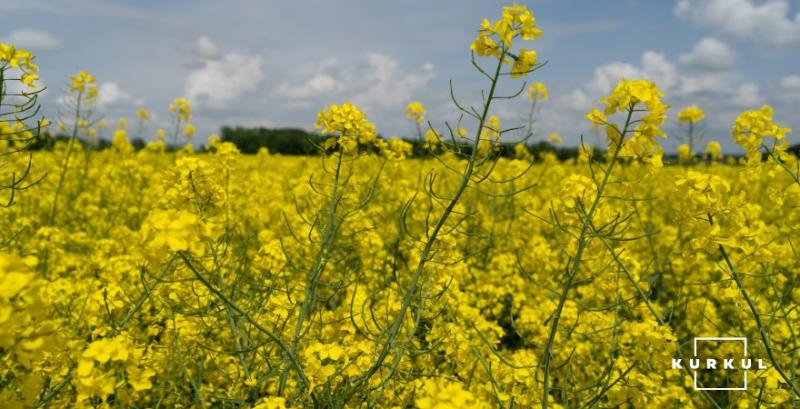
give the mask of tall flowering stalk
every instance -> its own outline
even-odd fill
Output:
[[[477,127],[471,142],[470,151],[459,173],[460,179],[454,191],[449,197],[441,215],[433,224],[421,249],[418,262],[403,293],[399,309],[379,339],[378,355],[371,366],[353,382],[346,396],[358,393],[383,366],[387,358],[392,354],[394,362],[388,367],[396,369],[403,354],[402,346],[397,344],[397,339],[400,334],[408,312],[415,300],[420,300],[419,285],[427,264],[431,261],[435,246],[447,223],[468,187],[474,186],[489,177],[493,166],[489,165],[484,174],[477,174],[480,166],[489,162],[503,132],[499,127],[499,119],[490,115],[492,104],[497,98],[509,98],[519,94],[501,97],[496,94],[499,81],[502,76],[509,75],[514,78],[523,77],[538,68],[536,51],[513,48],[515,40],[532,40],[541,36],[541,30],[535,26],[534,16],[524,5],[503,6],[502,18],[493,23],[485,18],[471,47],[473,54],[473,66],[489,80],[489,88],[480,110],[467,109],[454,98],[454,102],[462,113],[471,117],[477,121]],[[496,62],[494,68],[487,72],[474,60],[474,55],[493,58]],[[391,378],[391,374],[380,382],[384,386]],[[450,126],[452,141],[460,131],[453,132]],[[510,63],[510,71],[503,70]]]
[[[693,156],[695,152],[695,142],[701,141],[703,139],[704,133],[700,126],[705,117],[704,111],[696,105],[692,105],[679,111],[676,116],[679,123],[687,124],[686,133],[684,137],[687,143],[684,146],[683,150],[687,151],[684,156],[689,157]],[[680,146],[678,150],[682,149]]]
[[[605,105],[603,112],[595,108],[585,116],[594,124],[605,128],[609,150],[607,160],[599,181],[580,177],[570,184],[565,184],[566,210],[578,216],[580,221],[579,231],[575,236],[574,246],[575,250],[564,269],[564,279],[556,308],[551,317],[549,335],[545,345],[541,365],[543,375],[542,398],[542,407],[547,408],[551,393],[550,376],[554,344],[564,307],[585,257],[584,253],[592,240],[597,234],[593,227],[597,222],[595,218],[602,207],[601,203],[615,166],[621,157],[637,159],[651,166],[661,166],[662,149],[653,138],[666,135],[660,128],[666,118],[666,105],[661,102],[662,93],[653,82],[645,80],[622,80],[615,87],[611,94],[602,100]],[[621,126],[611,121],[608,115],[621,114],[624,119]],[[613,218],[608,230],[614,231]]]
[[[53,204],[49,219],[49,224],[52,225],[56,222],[58,207],[74,146],[77,142],[79,132],[83,129],[88,128],[89,124],[98,95],[98,89],[96,83],[96,78],[92,75],[85,71],[81,70],[75,75],[71,76],[68,93],[73,99],[74,115],[72,119],[72,127],[61,169],[59,173],[59,178],[53,200]]]
[[[347,102],[340,105],[332,105],[319,112],[315,126],[326,135],[332,135],[323,143],[326,150],[334,149],[335,165],[332,172],[332,181],[329,194],[324,208],[318,210],[321,220],[315,220],[312,229],[319,231],[320,239],[315,256],[306,276],[304,292],[295,324],[289,351],[284,355],[287,357],[295,353],[306,329],[304,325],[312,317],[318,301],[317,293],[321,283],[322,276],[329,262],[334,258],[335,242],[345,217],[340,210],[344,194],[342,185],[347,183],[342,176],[343,165],[346,157],[356,157],[359,147],[374,143],[377,139],[375,127],[358,107]],[[288,378],[289,366],[287,365],[281,377],[278,393],[282,395]]]
[[[13,45],[0,42],[0,168],[11,165],[12,170],[7,183],[5,175],[0,182],[0,193],[8,192],[8,197],[0,199],[0,207],[11,207],[15,202],[16,193],[29,188],[39,181],[29,181],[32,159],[29,154],[26,162],[20,170],[14,162],[39,135],[42,127],[48,125],[44,119],[40,120],[37,125],[31,126],[25,122],[37,115],[39,110],[38,96],[44,89],[37,86],[39,68],[34,62],[34,56],[26,50],[17,48]]]
[[[195,131],[195,127],[188,122],[192,117],[192,112],[190,103],[187,98],[180,97],[174,99],[172,103],[169,105],[169,109],[175,116],[175,125],[172,134],[172,141],[173,149],[178,150],[178,139],[181,134],[188,138],[194,135]]]
[[[792,129],[779,124],[773,120],[773,107],[764,104],[760,109],[744,111],[735,119],[732,131],[733,140],[746,150],[746,165],[751,169],[762,168],[762,149],[775,165],[783,169],[797,185],[800,185],[800,160],[787,152],[789,144],[786,140],[786,135],[792,132]],[[800,387],[793,373],[791,377],[776,358],[763,316],[744,284],[742,273],[738,271],[729,253],[729,247],[749,249],[755,247],[747,244],[748,238],[743,237],[738,240],[717,241],[717,248],[724,261],[730,275],[746,302],[759,331],[759,335],[768,358],[775,369],[792,392],[793,400],[800,397]],[[708,210],[707,221],[712,230],[720,231],[719,218],[733,219],[738,216],[745,220],[745,215],[736,212],[722,213],[718,216]],[[746,224],[742,221],[727,221],[731,225],[735,226]],[[772,144],[767,143],[767,138],[772,138]]]
[[[748,110],[739,114],[735,120],[731,131],[734,141],[746,151],[746,164],[753,169],[760,166],[763,158],[762,151],[778,166],[788,173],[796,183],[800,184],[800,161],[788,153],[789,144],[786,139],[786,135],[792,132],[792,129],[776,123],[773,118],[774,110],[770,105],[764,105],[756,110]]]

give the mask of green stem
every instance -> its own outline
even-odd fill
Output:
[[[406,291],[402,304],[387,333],[380,353],[377,359],[369,369],[362,375],[354,386],[353,391],[357,390],[369,380],[382,366],[394,346],[395,339],[398,335],[402,326],[406,312],[410,306],[416,293],[419,280],[429,259],[433,247],[441,230],[466,189],[471,179],[477,158],[478,147],[480,142],[482,133],[496,89],[506,51],[504,49],[500,56],[491,84],[479,123],[472,149],[471,155],[468,161],[460,182],[455,192],[428,238],[422,251],[420,259]],[[400,357],[395,357],[396,362]]]
[[[582,260],[583,253],[589,241],[588,235],[590,225],[615,164],[617,160],[630,124],[633,112],[633,104],[628,109],[627,117],[622,131],[619,136],[619,142],[616,144],[613,155],[608,164],[601,183],[598,187],[596,195],[589,212],[586,214],[578,241],[578,247],[576,253],[575,258],[571,260],[571,265],[567,271],[567,279],[559,298],[559,302],[555,311],[552,317],[552,323],[548,340],[545,348],[543,360],[543,371],[544,373],[541,408],[546,409],[548,405],[548,397],[550,392],[549,385],[549,377],[550,367],[552,360],[552,349],[557,331],[561,314],[569,292]]]
[[[36,403],[36,407],[39,408],[44,406],[58,394],[65,386],[69,384],[73,377],[73,373],[71,369],[64,378],[52,389],[39,400]]]
[[[338,155],[331,195],[329,205],[329,211],[327,223],[325,227],[321,243],[312,268],[309,270],[304,294],[304,298],[297,318],[292,341],[291,346],[287,354],[295,354],[300,340],[305,319],[311,315],[314,309],[316,301],[316,295],[320,279],[329,258],[329,252],[336,235],[337,226],[336,215],[337,208],[340,200],[339,193],[339,185],[344,152],[340,150]],[[288,366],[282,374],[279,385],[278,396],[282,395],[288,375]]]
[[[766,351],[768,358],[773,366],[783,379],[789,386],[794,395],[800,396],[800,391],[794,382],[785,372],[777,361],[772,351],[772,347],[766,333],[766,328],[762,321],[761,316],[751,298],[745,288],[738,273],[728,255],[723,245],[718,244],[718,248],[730,271],[733,279],[742,294],[743,297],[747,303],[752,315],[755,320],[759,330],[760,338]],[[708,222],[713,223],[710,217]]]
[[[160,272],[153,285],[148,287],[145,283],[145,291],[139,298],[134,305],[134,306],[118,324],[118,328],[123,328],[127,323],[142,306],[147,299],[149,299],[155,286],[161,282],[161,280],[171,266],[177,255],[172,255],[168,261],[164,265],[161,269]]]
[[[800,186],[800,175],[791,170],[784,162],[774,155],[773,150],[768,148],[767,146],[762,143],[762,147],[766,150],[769,156],[773,161],[784,169],[793,179]]]
[[[608,241],[603,237],[597,234],[597,237],[605,246],[611,254],[615,261],[624,272],[631,283],[636,289],[638,294],[645,303],[648,309],[659,324],[663,326],[666,324],[662,317],[657,312],[647,296],[634,278],[631,272],[619,257],[619,253],[616,252]],[[720,408],[719,404],[714,399],[706,390],[701,390],[701,392],[707,400],[713,404],[715,408]],[[679,348],[676,348],[680,359],[684,359],[683,355]],[[687,374],[691,375],[691,371],[686,367],[682,367]],[[593,235],[599,232],[592,226]]]
[[[191,262],[185,253],[179,251],[179,255],[186,265],[199,281],[232,310],[241,316],[258,330],[264,334],[279,346],[286,353],[291,364],[297,371],[302,384],[306,387],[308,386],[308,380],[295,355],[289,351],[289,347],[283,340],[270,330],[266,328],[235,304],[216,288],[204,277],[198,271]]]
[[[0,106],[2,106],[2,103],[5,97],[6,92],[5,77],[5,66],[1,67],[0,68]]]
[[[72,133],[69,141],[65,158],[61,170],[58,184],[56,190],[48,224],[52,226],[55,222],[57,212],[59,197],[62,191],[73,147],[74,142],[77,136],[79,124],[83,92],[79,91],[77,98],[77,102]]]

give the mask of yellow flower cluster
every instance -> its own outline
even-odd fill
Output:
[[[75,374],[77,378],[77,402],[81,404],[95,397],[106,398],[111,395],[117,394],[119,389],[124,391],[126,387],[130,390],[120,394],[121,401],[129,401],[154,386],[150,380],[157,373],[153,368],[143,367],[146,362],[143,358],[143,350],[136,347],[128,337],[122,335],[118,335],[112,338],[105,338],[96,340],[89,344],[80,357]]]
[[[411,120],[419,124],[423,122],[425,115],[425,108],[421,102],[417,101],[412,101],[407,105],[406,110],[406,117]]]
[[[420,393],[415,400],[416,409],[455,409],[464,408],[487,409],[492,407],[489,403],[477,398],[469,391],[464,389],[461,383],[435,380],[425,380],[422,384]]]
[[[408,142],[394,136],[387,141],[380,139],[376,140],[375,144],[382,156],[393,161],[406,159],[412,155],[413,146]]]
[[[546,100],[549,98],[548,90],[545,84],[538,82],[534,82],[529,86],[528,90],[528,94],[529,98],[533,101]]]
[[[654,82],[647,80],[635,80],[623,79],[614,88],[610,95],[600,101],[606,105],[602,112],[595,108],[587,114],[586,118],[596,125],[605,127],[609,148],[620,156],[637,159],[656,167],[661,166],[661,160],[663,153],[661,146],[653,139],[657,137],[666,137],[666,134],[661,128],[667,117],[666,112],[668,106],[661,101],[663,94]],[[626,126],[620,126],[609,122],[609,116],[618,113],[623,113],[628,116],[626,124],[630,123],[637,106],[645,109],[647,113],[635,119],[637,123],[634,129],[630,129]]]
[[[413,273],[409,263],[420,256],[418,240],[441,207],[434,202],[407,202],[409,197],[426,194],[417,176],[436,168],[442,173],[435,186],[452,186],[456,179],[445,170],[460,163],[458,158],[393,162],[364,152],[343,169],[350,184],[336,201],[348,218],[336,226],[341,240],[324,254],[327,265],[316,298],[319,304],[291,358],[262,329],[289,343],[293,337],[310,263],[326,231],[309,227],[326,212],[324,189],[330,185],[318,157],[240,156],[232,145],[214,138],[207,153],[180,153],[177,159],[162,151],[110,150],[75,156],[72,171],[88,170],[84,179],[68,178],[64,194],[80,203],[64,213],[57,226],[48,225],[53,179],[21,196],[19,204],[0,213],[1,232],[25,230],[14,239],[12,249],[23,257],[0,254],[0,347],[3,351],[2,378],[15,380],[0,389],[0,400],[27,407],[65,382],[48,402],[54,408],[101,403],[113,407],[175,406],[241,400],[257,407],[302,407],[350,385],[370,368],[380,350],[375,336],[389,326],[402,301],[395,290]],[[726,246],[737,268],[770,274],[745,278],[745,287],[765,295],[756,300],[759,310],[781,314],[782,298],[767,297],[774,285],[787,285],[798,262],[787,238],[800,224],[800,188],[783,172],[745,172],[743,168],[716,163],[690,168],[668,166],[650,171],[634,162],[620,164],[596,208],[594,229],[626,220],[620,241],[591,239],[577,277],[580,283],[567,298],[553,344],[549,407],[573,406],[596,397],[586,386],[596,382],[598,371],[625,379],[609,386],[598,407],[634,402],[641,407],[712,406],[685,384],[685,374],[667,369],[682,342],[695,336],[733,333],[752,338],[754,356],[763,353],[743,300],[721,270],[717,246]],[[349,398],[352,405],[364,400],[374,406],[461,407],[541,406],[542,372],[540,364],[558,296],[541,288],[558,288],[564,277],[564,266],[574,254],[585,213],[596,203],[599,187],[585,163],[501,158],[495,178],[507,180],[529,165],[533,168],[514,183],[537,186],[509,199],[505,184],[488,181],[481,187],[492,201],[473,191],[454,211],[478,216],[445,226],[449,232],[436,246],[423,301],[401,328],[412,354],[392,354],[370,384],[374,392]],[[768,324],[776,355],[793,348],[792,330],[800,321],[791,315]],[[639,299],[638,291],[625,276],[626,269],[644,293],[660,295],[650,301],[659,315],[672,317],[669,325],[660,325]],[[41,172],[57,172],[64,150],[34,154]],[[785,384],[773,376],[765,388],[776,403],[790,398]],[[758,395],[734,393],[733,400],[754,404]],[[304,369],[307,384],[291,370],[293,360]],[[602,240],[614,247],[624,271]],[[785,298],[800,303],[796,289]]]
[[[659,166],[666,108],[656,84],[643,80],[624,80],[586,117],[606,131],[609,150],[601,161],[602,148],[582,144],[575,159],[560,160],[554,153],[533,153],[522,143],[513,146],[513,157],[500,157],[503,124],[487,103],[472,141],[461,123],[447,124],[451,141],[432,128],[421,135],[435,158],[410,159],[413,145],[399,138],[381,139],[361,109],[349,103],[328,106],[318,114],[316,127],[330,137],[324,147],[338,149],[332,156],[282,156],[262,149],[255,155],[241,154],[235,145],[213,134],[197,153],[191,145],[167,153],[164,130],[157,131],[158,140],[137,151],[128,140],[128,121],[119,120],[110,149],[89,150],[94,120],[78,114],[72,139],[32,153],[32,179],[48,175],[0,209],[0,408],[54,407],[133,408],[250,408],[263,409],[359,407],[437,409],[462,408],[647,408],[792,407],[798,401],[800,297],[797,233],[800,227],[799,159],[781,146],[765,146],[765,137],[784,143],[789,130],[775,123],[769,107],[741,113],[733,127],[733,138],[752,153],[764,148],[775,160],[721,163],[721,144],[712,140],[706,147],[707,160],[685,163],[694,156],[690,143],[678,148],[684,164]],[[672,359],[691,355],[693,337],[747,336],[749,356],[763,358],[770,368],[749,370],[750,390],[705,394],[694,390],[692,373],[670,369]],[[509,52],[512,39],[538,37],[532,14],[523,5],[504,7],[502,20],[485,24],[473,48],[479,55],[513,59],[512,74],[521,74],[536,62],[530,54]],[[169,107],[176,117],[175,138],[192,115],[188,101],[180,97]],[[708,386],[732,385],[737,378],[725,371],[700,371],[699,378]],[[80,97],[95,87],[95,79],[83,71],[73,78],[70,92]],[[418,125],[426,114],[421,104],[411,103],[406,115]],[[735,357],[741,346],[720,345],[706,352]],[[547,87],[537,82],[528,91],[532,100],[547,99]],[[0,121],[0,136],[26,129],[22,124]],[[15,149],[9,141],[0,140],[0,155]],[[703,120],[694,112],[688,122]]]
[[[33,62],[34,56],[27,50],[17,48],[13,45],[0,42],[0,70],[5,70],[7,67],[19,69],[22,73],[19,81],[29,87],[35,87],[35,82],[39,79],[38,75],[39,67]]]
[[[212,228],[201,221],[197,215],[188,212],[172,210],[159,210],[149,214],[147,219],[142,222],[142,235],[147,244],[147,249],[155,254],[165,254],[170,252],[185,251],[203,254],[204,248],[202,239],[212,237]]]
[[[511,77],[522,77],[526,75],[535,67],[537,60],[537,53],[533,50],[520,49],[516,54],[511,51],[514,39],[520,37],[525,41],[533,40],[541,36],[541,29],[535,26],[535,18],[532,12],[524,5],[515,4],[503,7],[502,18],[492,23],[487,19],[483,20],[477,36],[470,45],[473,52],[481,57],[490,56],[500,58],[504,63],[509,56],[513,61],[511,72]]]
[[[340,105],[333,104],[318,113],[315,127],[321,130],[324,135],[336,134],[338,135],[326,140],[325,145],[326,149],[336,146],[341,146],[344,152],[348,153],[352,153],[356,151],[359,144],[365,145],[374,142],[377,137],[375,126],[369,121],[363,111],[349,102],[345,102]]]
[[[70,77],[70,90],[74,92],[86,93],[88,95],[92,95],[97,93],[96,82],[96,78],[92,75],[85,71],[81,70],[78,73]]]
[[[764,139],[769,137],[774,138],[776,143],[785,139],[786,135],[792,131],[790,128],[779,125],[773,119],[773,108],[768,105],[763,105],[760,109],[745,111],[739,114],[735,120],[732,130],[732,134],[734,141],[746,150],[748,163],[752,165],[758,163],[761,159],[760,149],[765,143]]]
[[[677,113],[677,117],[678,121],[683,122],[690,123],[699,123],[704,119],[705,115],[704,111],[700,108],[695,105],[692,105],[681,110]]]
[[[150,113],[145,109],[141,108],[136,111],[137,116],[139,120],[144,122],[149,121],[150,117]]]
[[[34,256],[22,257],[0,253],[0,348],[3,358],[0,369],[3,379],[9,379],[11,388],[4,386],[0,391],[0,402],[27,402],[31,406],[42,389],[44,380],[42,375],[45,363],[41,357],[54,352],[58,347],[52,344],[59,339],[52,333],[58,329],[60,322],[48,319],[50,312],[46,307],[47,297],[47,282],[35,273],[37,262]]]
[[[677,147],[677,153],[679,161],[684,162],[690,160],[693,154],[691,147],[687,144],[682,144]]]
[[[723,158],[721,144],[717,141],[710,141],[707,145],[704,151],[707,155],[709,155],[711,159],[715,161],[719,160]]]
[[[177,119],[181,122],[185,122],[191,119],[192,113],[190,103],[186,98],[180,97],[173,100],[173,102],[169,106],[169,110],[177,115]]]

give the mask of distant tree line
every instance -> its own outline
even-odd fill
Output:
[[[242,153],[255,154],[263,147],[267,148],[270,153],[289,155],[315,155],[321,152],[320,146],[326,138],[318,134],[297,128],[233,127],[223,126],[220,131],[222,140],[231,142],[236,145]],[[558,159],[563,160],[577,157],[578,151],[577,147],[558,147],[546,141],[540,141],[526,145],[529,151],[535,155],[547,152],[554,153]],[[44,131],[30,146],[30,150],[50,150],[57,141],[67,142],[69,138],[64,135],[52,135]],[[415,138],[406,140],[413,146],[413,157],[425,157],[430,155],[420,140]],[[98,139],[90,143],[81,141],[85,148],[102,150],[111,146],[111,141],[104,139]],[[514,156],[513,144],[501,144],[501,156],[510,157]],[[137,150],[145,146],[147,142],[139,138],[135,138],[129,141]],[[795,155],[800,156],[800,144],[795,144],[788,149]],[[465,143],[460,147],[461,151],[469,154],[472,146]],[[665,154],[665,159],[675,159],[675,154]]]
[[[312,155],[320,153],[319,147],[326,138],[318,134],[295,128],[269,128],[223,127],[221,131],[222,140],[232,142],[244,153],[256,153],[261,147],[265,147],[272,153],[277,153],[287,155]],[[571,147],[562,148],[543,141],[528,146],[532,153],[550,152],[555,153],[560,160],[577,156],[577,148]],[[425,148],[423,142],[416,138],[405,140],[413,146],[413,157],[423,157],[431,155]],[[514,156],[513,144],[501,144],[501,156]],[[460,148],[462,152],[469,154],[471,150],[471,144],[464,143]]]
[[[230,127],[224,126],[221,130],[221,140],[234,143],[242,153],[257,153],[260,148],[265,147],[272,153],[278,153],[288,155],[312,155],[318,153],[321,145],[325,138],[318,134],[295,128],[269,128],[259,127],[255,128],[239,127]]]
[[[58,134],[54,135],[47,132],[42,132],[31,144],[28,148],[30,150],[52,150],[56,142],[60,142],[67,143],[71,137],[67,135]],[[99,138],[89,142],[79,138],[75,141],[82,145],[84,149],[103,150],[112,146],[111,140]],[[144,148],[147,142],[141,138],[136,138],[128,140],[137,151]]]

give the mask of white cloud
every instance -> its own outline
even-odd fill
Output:
[[[556,102],[557,104],[578,112],[588,110],[594,101],[581,89],[573,89],[571,92],[557,97]]]
[[[772,86],[769,92],[770,98],[782,104],[784,104],[796,111],[800,109],[800,75],[789,75],[780,79],[777,85]]]
[[[594,101],[608,94],[620,79],[647,79],[655,82],[664,93],[667,103],[689,101],[694,98],[713,97],[723,99],[725,104],[744,106],[751,105],[761,99],[757,85],[750,83],[740,84],[740,74],[733,72],[706,72],[694,73],[681,70],[663,54],[651,51],[643,52],[640,65],[618,62],[612,62],[595,68],[593,78],[582,87],[556,99],[568,107],[587,108],[586,101]]]
[[[765,102],[758,84],[742,81],[742,75],[734,70],[719,71],[694,69],[689,66],[700,68],[693,64],[686,64],[686,56],[679,65],[667,58],[665,54],[646,50],[638,63],[612,62],[596,67],[593,72],[592,78],[579,87],[559,93],[555,89],[551,90],[552,101],[544,104],[539,119],[544,130],[560,132],[570,144],[577,144],[579,135],[592,135],[586,122],[581,120],[576,127],[575,118],[580,118],[593,107],[599,106],[599,99],[609,94],[615,84],[621,79],[648,79],[654,81],[665,94],[664,101],[673,107],[668,114],[674,119],[675,111],[685,106],[697,104],[707,111],[707,127],[718,135],[725,135],[733,119],[742,110],[756,107]],[[800,76],[783,78],[780,89],[788,90],[796,86],[800,91]],[[787,99],[800,94],[787,91],[781,94]],[[665,142],[667,146],[674,146],[678,139],[670,139]],[[698,56],[696,45],[689,55]],[[666,125],[668,132],[673,123]],[[714,139],[727,140],[724,136]]]
[[[186,95],[191,101],[217,108],[221,108],[245,94],[263,81],[264,77],[262,56],[256,55],[245,55],[232,52],[226,54],[218,60],[207,59],[202,62],[202,66],[191,71],[186,80]]]
[[[218,58],[219,51],[218,47],[214,41],[210,37],[206,36],[200,36],[196,41],[195,47],[194,51],[197,56],[203,59],[214,59]]]
[[[542,129],[547,132],[556,131],[565,137],[568,143],[575,144],[579,142],[579,136],[583,134],[587,137],[592,134],[586,121],[575,122],[593,107],[598,106],[598,100],[609,94],[615,85],[622,79],[648,79],[655,82],[661,90],[667,92],[679,88],[680,79],[676,65],[668,60],[664,54],[651,51],[647,51],[642,54],[639,64],[623,62],[613,62],[599,66],[594,69],[592,78],[581,86],[568,91],[560,95],[554,89],[551,93],[553,101],[544,104],[538,118]]]
[[[695,44],[691,52],[680,55],[679,60],[681,66],[701,70],[719,71],[730,70],[735,67],[737,57],[735,51],[725,43],[712,37],[705,37]]]
[[[762,103],[762,98],[759,92],[759,89],[757,85],[752,83],[746,83],[739,86],[736,90],[734,95],[733,100],[736,101],[738,106],[745,107],[754,107]]]
[[[655,82],[663,89],[671,88],[678,80],[676,69],[675,65],[667,60],[664,54],[651,51],[645,51],[641,58],[641,65],[637,66],[629,63],[615,62],[597,67],[594,71],[594,78],[585,86],[591,95],[603,95],[608,94],[619,80],[624,78],[629,79],[647,79]]]
[[[679,0],[673,12],[679,17],[713,29],[739,39],[750,41],[763,46],[777,47],[788,46],[795,47],[800,45],[800,13],[790,17],[790,3],[786,0],[771,0],[764,2],[755,2],[751,0]]]
[[[130,94],[121,89],[117,83],[108,81],[110,82],[102,82],[98,87],[98,96],[97,103],[98,107],[103,108],[125,102],[129,101],[131,98]]]
[[[739,74],[732,72],[703,72],[692,75],[681,76],[679,93],[683,95],[702,94],[713,94],[725,89],[730,89],[733,83],[739,78]]]
[[[354,67],[342,66],[337,59],[329,59],[308,72],[303,80],[283,83],[275,90],[275,95],[285,99],[288,107],[307,107],[312,101],[324,104],[333,98],[348,99],[357,104],[374,109],[399,109],[418,95],[436,75],[432,64],[423,64],[420,71],[406,72],[399,68],[397,61],[388,56],[378,53],[369,53]]]
[[[435,76],[434,67],[429,63],[423,64],[421,71],[409,73],[402,72],[398,67],[397,62],[386,55],[375,53],[367,54],[366,64],[361,67],[361,75],[367,86],[353,97],[354,102],[368,106],[390,108],[403,106],[415,98],[415,94],[423,89]]]
[[[378,125],[380,132],[408,135],[414,128],[404,115],[405,105],[413,100],[420,100],[425,104],[429,117],[435,121],[444,119],[452,112],[444,103],[447,94],[435,93],[429,89],[431,82],[436,75],[434,66],[427,62],[414,69],[405,68],[398,61],[387,55],[379,53],[366,53],[360,58],[341,60],[332,58],[318,62],[310,62],[301,66],[297,73],[289,75],[288,79],[277,87],[271,97],[280,103],[282,107],[290,111],[290,115],[300,115],[304,118],[313,119],[315,112],[328,104],[349,101],[364,109],[370,119]]]
[[[3,41],[7,43],[12,44],[20,48],[29,49],[35,51],[46,51],[56,49],[61,45],[61,42],[49,33],[44,31],[24,28],[12,31]]]
[[[345,83],[338,69],[338,61],[335,59],[328,59],[320,64],[314,73],[304,82],[297,84],[282,83],[275,91],[277,96],[289,99],[290,103],[299,104],[298,106],[303,106],[302,100],[306,100],[315,96],[343,91],[345,87]]]
[[[784,89],[795,92],[800,92],[800,75],[792,75],[781,78],[780,82],[780,86]]]

